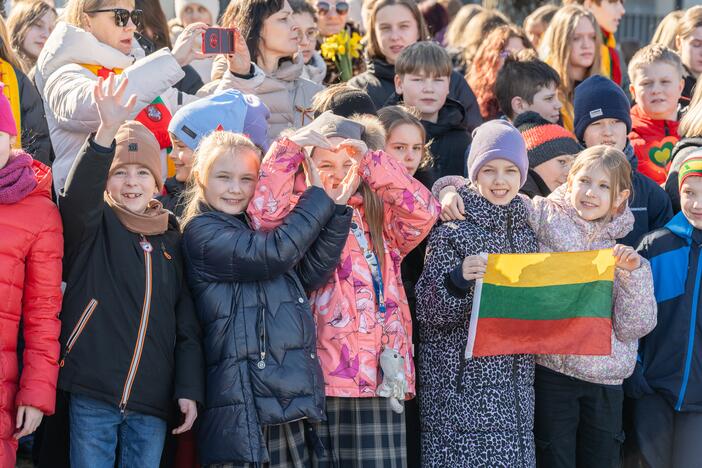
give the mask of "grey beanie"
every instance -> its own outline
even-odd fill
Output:
[[[506,120],[490,120],[476,128],[473,133],[467,164],[469,178],[472,183],[476,182],[478,172],[483,165],[495,159],[505,159],[515,164],[520,172],[520,188],[526,182],[529,164],[525,141],[519,131]]]

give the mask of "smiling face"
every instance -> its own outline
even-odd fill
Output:
[[[593,65],[595,59],[596,47],[596,32],[594,27],[590,20],[585,17],[581,17],[572,33],[571,44],[571,51],[569,63],[569,69],[577,69],[571,78],[576,79],[582,79],[582,74]]]
[[[654,119],[677,120],[678,101],[684,86],[684,81],[677,68],[670,64],[659,61],[637,68],[630,89],[633,98],[648,116]]]
[[[573,161],[575,157],[568,155],[563,155],[545,162],[535,167],[534,170],[541,178],[550,190],[553,191],[567,181],[568,174]]]
[[[346,176],[353,165],[353,160],[344,149],[333,151],[321,148],[314,148],[312,154],[312,158],[327,189],[331,188],[336,189]],[[328,140],[331,146],[335,147],[345,140],[339,137],[329,137]]]
[[[245,211],[254,193],[258,180],[258,173],[260,164],[258,156],[251,150],[247,148],[240,148],[234,151],[229,150],[218,156],[209,169],[209,173],[204,184],[200,180],[196,182],[202,185],[205,200],[215,210],[232,215],[238,215]]]
[[[127,56],[132,51],[132,42],[133,36],[137,29],[136,25],[129,19],[126,26],[122,27],[116,25],[114,12],[108,11],[106,12],[92,13],[90,14],[84,13],[84,25],[86,30],[91,33],[101,42],[118,50]],[[122,8],[131,11],[134,9],[134,3],[128,0],[117,0],[112,4],[102,8]]]
[[[680,188],[680,197],[681,209],[684,215],[693,226],[698,229],[702,229],[702,177],[693,176],[695,177],[687,177]]]
[[[676,43],[682,62],[695,77],[699,77],[702,72],[702,26],[697,26],[691,34],[684,38],[678,37],[676,39]]]
[[[302,12],[297,14],[293,14],[293,20],[298,32],[299,44],[299,50],[303,57],[304,63],[308,63],[312,57],[316,46],[316,38],[318,33],[317,26],[312,15],[307,12]]]
[[[436,123],[438,117],[438,113],[445,103],[449,93],[450,76],[430,76],[422,74],[407,74],[401,77],[398,75],[395,76],[395,82],[396,92],[402,95],[405,105],[416,107],[421,114],[422,120]]]
[[[182,26],[185,27],[193,23],[202,22],[209,25],[213,25],[213,19],[209,10],[203,5],[196,3],[189,3],[180,13],[180,17],[182,22]]]
[[[611,189],[612,183],[610,176],[604,168],[593,165],[580,169],[576,174],[572,174],[568,181],[568,189],[571,203],[580,217],[587,221],[595,221],[603,219],[607,216],[616,212],[629,196],[629,190],[622,191],[613,198]]]
[[[22,50],[31,58],[36,59],[43,48],[49,36],[55,27],[56,19],[56,15],[52,10],[48,10],[34,23],[28,28],[24,39],[21,45]]]
[[[390,155],[403,164],[409,174],[414,175],[419,167],[425,151],[425,144],[422,131],[414,125],[405,123],[395,126],[386,139],[385,152]]]
[[[194,151],[187,146],[174,135],[170,133],[170,137],[172,144],[172,151],[168,155],[174,164],[175,168],[175,179],[180,182],[186,182],[192,170],[193,157]]]
[[[293,19],[292,10],[288,2],[285,1],[282,9],[264,20],[261,32],[260,47],[261,55],[272,57],[277,62],[278,58],[287,57],[291,56],[297,52],[299,40],[297,33],[296,25]]]
[[[625,9],[622,0],[617,0],[613,1],[607,0],[601,0],[599,6],[594,0],[585,0],[585,7],[593,13],[600,27],[601,27],[606,31],[614,34],[617,30],[621,20],[625,13]]]
[[[589,125],[586,129],[583,135],[583,139],[586,147],[588,148],[599,145],[604,145],[611,146],[621,151],[626,147],[627,137],[627,128],[626,123],[620,120],[611,118],[599,120]]]
[[[411,11],[405,5],[389,5],[377,11],[374,24],[374,32],[381,52],[389,64],[394,64],[402,51],[419,40],[419,27]]]
[[[144,166],[137,164],[127,164],[116,168],[110,174],[107,181],[106,190],[116,202],[125,206],[129,211],[139,214],[144,213],[150,200],[159,192],[153,174]]]
[[[495,205],[508,205],[517,194],[521,186],[521,175],[517,166],[513,163],[504,159],[495,159],[484,164],[477,173],[475,185],[477,186],[479,193],[491,203]]]

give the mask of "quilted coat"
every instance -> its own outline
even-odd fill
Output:
[[[58,316],[61,306],[61,277],[63,249],[62,225],[58,210],[51,200],[51,174],[49,168],[35,160],[32,165],[38,185],[31,193],[19,202],[0,205],[0,467],[14,466],[17,442],[12,436],[15,431],[16,407],[20,405],[37,407],[45,414],[54,413],[58,367],[60,322]],[[20,318],[22,317],[25,343],[22,377],[18,379],[17,341]]]
[[[325,284],[337,265],[349,228],[352,211],[346,207],[337,207],[321,188],[311,187],[303,194],[297,207],[288,214],[280,226],[269,232],[255,231],[250,228],[244,214],[235,216],[215,211],[206,211],[188,223],[183,231],[187,273],[204,333],[204,345],[207,373],[205,408],[200,417],[199,443],[203,464],[241,462],[266,463],[269,459],[262,427],[304,419],[318,422],[324,419],[324,381],[316,349],[315,325],[305,290],[314,290]]]

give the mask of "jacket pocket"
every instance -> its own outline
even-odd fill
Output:
[[[91,318],[98,304],[97,299],[91,299],[81,314],[77,322],[67,340],[66,345],[59,362],[60,367],[63,367],[65,363],[65,359],[71,351],[80,336]]]

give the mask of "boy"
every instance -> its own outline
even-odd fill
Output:
[[[621,20],[625,13],[624,3],[623,0],[564,0],[563,4],[578,4],[583,6],[593,14],[601,30],[602,35],[601,58],[601,75],[611,79],[624,90],[628,90],[629,86],[629,80],[622,52],[616,42],[615,35]]]
[[[629,66],[629,74],[632,80],[630,91],[637,104],[631,109],[632,127],[629,137],[638,159],[638,170],[660,185],[665,183],[673,148],[679,139],[677,132],[678,124],[678,104],[684,85],[682,61],[675,52],[661,44],[652,44],[641,49],[634,55]]]
[[[664,227],[645,236],[638,248],[639,253],[650,261],[653,272],[655,294],[658,306],[658,326],[640,341],[637,366],[629,382],[628,390],[635,398],[633,408],[634,436],[646,465],[652,467],[686,467],[699,466],[702,455],[702,446],[699,442],[699,435],[702,431],[702,367],[698,358],[700,339],[695,332],[702,324],[702,314],[697,300],[702,266],[702,209],[702,150],[689,155],[683,162],[678,176],[682,210]]]
[[[560,80],[558,73],[550,66],[536,57],[533,52],[524,51],[518,54],[517,58],[508,57],[498,74],[495,85],[495,93],[501,110],[513,122],[518,115],[528,111],[536,112],[544,119],[555,124],[560,123],[562,105],[558,95]]]
[[[170,122],[168,128],[173,150],[168,154],[175,167],[175,175],[166,179],[162,195],[157,197],[164,207],[172,212],[180,219],[184,208],[186,183],[190,175],[195,150],[203,137],[215,130],[224,130],[245,134],[265,153],[269,147],[267,138],[269,111],[256,96],[243,94],[236,90],[229,90],[204,98],[184,106],[177,111]]]
[[[653,230],[664,226],[672,217],[672,209],[670,199],[662,188],[637,170],[638,162],[627,136],[632,126],[629,101],[622,89],[615,85],[613,81],[598,75],[585,79],[575,90],[574,105],[574,122],[576,138],[586,147],[603,144],[613,146],[626,154],[632,168],[633,195],[630,204],[635,220],[634,229],[620,241],[623,245],[635,246],[643,235]]]
[[[465,166],[465,157],[471,140],[467,128],[465,109],[456,101],[448,97],[452,65],[450,57],[442,47],[432,41],[420,41],[404,49],[396,61],[394,81],[397,95],[401,97],[405,105],[415,107],[419,112],[427,134],[427,140],[431,142],[429,148],[434,160],[433,167],[418,171],[415,177],[429,188],[437,178],[449,175],[463,175]]]

